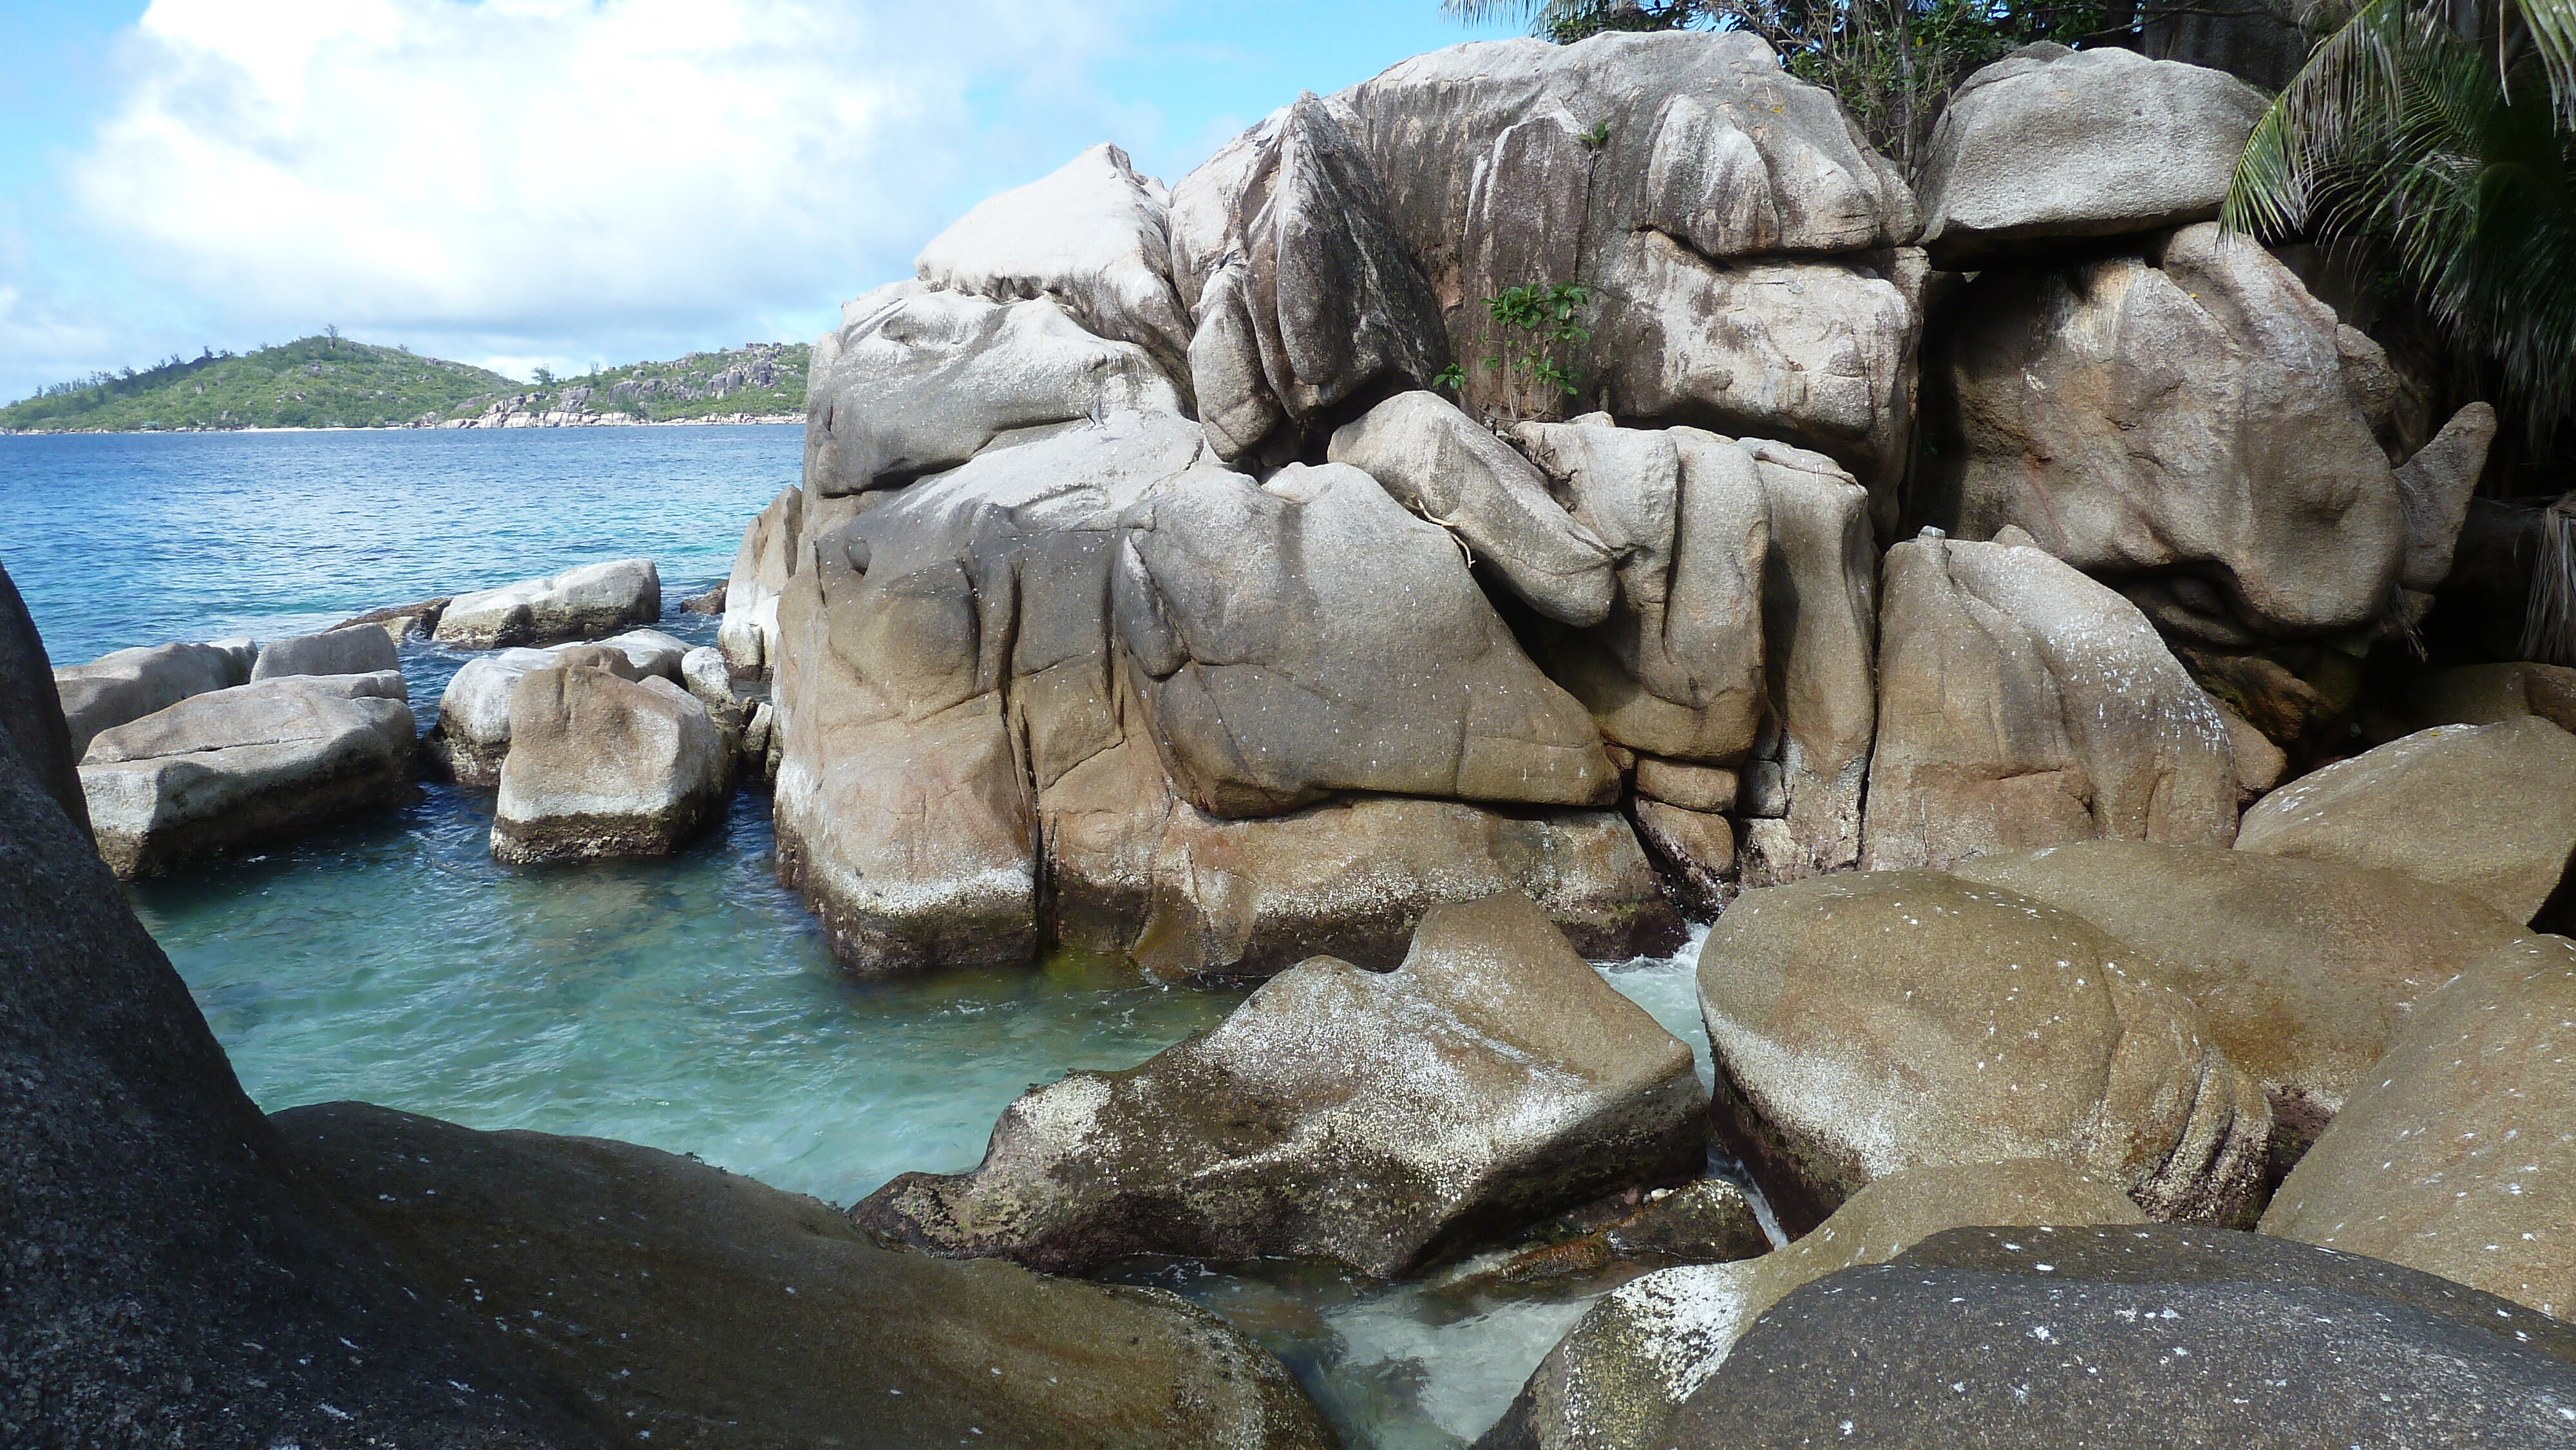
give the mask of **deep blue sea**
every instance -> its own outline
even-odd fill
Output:
[[[266,1109],[353,1097],[487,1127],[601,1135],[687,1153],[784,1188],[848,1204],[901,1171],[972,1168],[1000,1110],[1020,1092],[1072,1070],[1125,1068],[1221,1018],[1240,997],[1033,968],[946,972],[898,983],[858,983],[835,969],[804,906],[775,883],[767,798],[739,794],[723,828],[670,860],[505,869],[489,857],[490,794],[430,783],[415,804],[271,851],[135,885],[135,907],[187,981],[250,1094]],[[306,633],[356,613],[629,556],[658,561],[670,633],[711,641],[715,620],[679,612],[680,599],[725,577],[744,524],[799,472],[801,429],[779,426],[0,437],[0,553],[59,666],[138,644]],[[1288,1359],[1355,1446],[1459,1446],[1489,1424],[1586,1299],[1544,1294],[1497,1302],[1303,1272],[1216,1275],[1183,1264],[1155,1278],[1225,1312]],[[1706,1054],[1691,985],[1695,946],[1674,959],[1609,968],[1610,979]],[[422,726],[464,656],[414,642],[402,661]]]

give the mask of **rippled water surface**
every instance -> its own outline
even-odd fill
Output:
[[[489,858],[490,795],[431,784],[411,806],[273,851],[137,886],[135,906],[188,982],[251,1095],[267,1108],[360,1098],[484,1127],[601,1135],[688,1153],[778,1186],[847,1204],[901,1171],[971,1168],[1001,1107],[1027,1088],[1073,1070],[1127,1067],[1223,1017],[1241,994],[1170,990],[1072,968],[948,972],[900,983],[858,983],[834,970],[812,918],[774,879],[766,798],[739,795],[723,827],[672,859],[513,870]],[[677,612],[678,598],[723,576],[745,521],[797,472],[801,435],[791,427],[0,438],[0,551],[59,664],[164,640],[298,633],[364,610],[624,556],[654,556],[666,585],[665,629],[704,642],[714,620]],[[1480,1433],[1588,1300],[1587,1289],[1494,1301],[1425,1284],[1380,1287],[1304,1267],[1222,1275],[1183,1263],[1138,1272],[1223,1312],[1289,1360],[1354,1446],[1456,1446]],[[1707,1056],[1690,984],[1695,945],[1673,960],[1607,968],[1613,982]],[[423,723],[463,656],[412,644],[403,662]]]

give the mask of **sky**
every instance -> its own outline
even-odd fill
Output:
[[[1445,21],[1435,0],[940,0],[122,0],[0,0],[0,402],[100,370],[286,341],[336,325],[347,335],[525,375],[819,334],[843,298],[907,274],[920,246],[983,195],[1042,176],[1103,139],[1169,181],[1303,88],[1330,93],[1423,50],[1512,32]]]

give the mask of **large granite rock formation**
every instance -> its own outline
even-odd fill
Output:
[[[2224,1056],[2191,1001],[2161,983],[2165,972],[2088,922],[2012,893],[1917,869],[1826,878],[1744,893],[1712,929],[1699,954],[1699,994],[1718,1068],[1717,1123],[1793,1233],[1818,1222],[1866,1183],[1911,1166],[2028,1157],[2055,1158],[2126,1190],[2152,1218],[2221,1223],[2250,1221],[2260,1206],[2270,1113],[2258,1084]]]
[[[1532,665],[1474,581],[1449,534],[1403,509],[1368,475],[1344,465],[1290,466],[1259,486],[1247,477],[1208,470],[1136,505],[1127,518],[1114,586],[1118,638],[1175,781],[1193,804],[1222,817],[1260,816],[1293,809],[1345,790],[1546,806],[1602,806],[1615,802],[1619,780],[1584,709]]]
[[[89,830],[86,802],[76,767],[88,741],[75,742],[49,681],[59,681],[42,640],[5,569],[0,569],[0,740],[8,743],[37,790],[53,800],[83,835]]]
[[[2566,1037],[2576,1013],[2576,942],[2533,935],[2503,946],[2418,1003],[2373,1071],[2273,1199],[2260,1225],[2265,1233],[2381,1258],[2475,1286],[2565,1320],[2576,1308],[2576,1083]]]
[[[2135,51],[2113,47],[2078,51],[2044,42],[2027,46],[1969,76],[1950,97],[1934,129],[1921,180],[1922,244],[1942,269],[1973,269],[2062,247],[2067,240],[2156,230],[2216,218],[2245,142],[2266,106],[2262,94],[2222,71],[2171,61],[2151,61]]]
[[[468,649],[491,649],[597,639],[631,626],[648,626],[661,616],[661,592],[657,567],[650,559],[629,559],[576,567],[552,576],[454,597],[442,612],[432,637],[438,642]]]
[[[817,340],[809,369],[804,481],[809,503],[897,485],[965,462],[999,437],[1021,430],[1097,420],[1122,410],[1178,415],[1181,404],[1174,387],[1143,349],[1088,334],[1052,297],[1005,303],[907,281],[881,287],[844,305],[842,327]]]
[[[2444,885],[2482,899],[2516,921],[2528,923],[2559,888],[2576,859],[2576,737],[2543,719],[2528,716],[2485,726],[2445,726],[2408,736],[2306,776],[2275,792],[2247,813],[2237,843],[2241,850],[2388,870]]]
[[[1234,1261],[1267,1256],[1328,1256],[1371,1276],[1390,1276],[1491,1234],[1621,1188],[1691,1176],[1703,1161],[1705,1097],[1687,1049],[1575,955],[1542,911],[1513,895],[1430,910],[1403,964],[1385,973],[1320,956],[1268,981],[1223,1023],[1123,1073],[1077,1073],[1022,1098],[1003,1114],[983,1163],[971,1174],[902,1176],[854,1210],[860,1224],[946,1254],[1004,1255],[1041,1268],[1081,1270],[1142,1252]]]
[[[501,771],[490,841],[494,856],[507,863],[670,854],[719,816],[732,775],[733,755],[704,703],[659,675],[633,680],[597,664],[563,662],[525,674],[511,694],[511,747]]]
[[[1600,1299],[1548,1354],[1498,1423],[1478,1442],[1480,1450],[1657,1450],[1670,1442],[1659,1437],[1675,1411],[1724,1363],[1731,1349],[1770,1307],[1805,1284],[1857,1265],[1881,1263],[1944,1230],[1994,1223],[2059,1225],[2140,1224],[2146,1221],[2124,1193],[2052,1161],[2027,1160],[1916,1167],[1871,1182],[1811,1232],[1770,1254],[1744,1261],[1657,1271],[1622,1286]]]
[[[1882,1447],[1969,1444],[2015,1450],[2130,1442],[2143,1433],[2176,1445],[2546,1446],[2565,1443],[2576,1394],[2576,1329],[2491,1296],[2393,1265],[2232,1232],[2167,1226],[2069,1228],[1966,1227],[1931,1237],[1886,1264],[1854,1268],[1810,1284],[1773,1306],[1683,1407],[1656,1444],[1695,1450],[1825,1444]]]
[[[1137,345],[1151,355],[1186,398],[1190,392],[1188,355],[1194,326],[1172,283],[1169,238],[1169,196],[1157,181],[1139,176],[1126,153],[1112,144],[1093,145],[1047,178],[987,198],[925,246],[915,262],[916,277],[927,285],[1007,303],[1044,296],[1055,300],[1085,329],[1101,338]]]
[[[545,649],[509,648],[465,662],[442,693],[437,721],[423,741],[423,754],[432,765],[459,784],[496,788],[511,745],[511,699],[517,682],[531,672],[570,662],[586,663],[634,680],[657,676],[676,680],[688,648],[684,642],[655,630],[636,630],[591,644]]]
[[[2192,1000],[2227,1059],[2260,1084],[2272,1107],[2271,1178],[2284,1175],[2357,1089],[2423,997],[2461,970],[2519,936],[2519,924],[2476,898],[2389,872],[2212,847],[2098,841],[1972,858],[1951,868],[1960,879],[1996,886],[2083,918],[2141,953],[2125,965]]]
[[[2407,497],[2448,498],[2439,478],[2474,478],[2484,452],[2476,426],[2453,438],[2416,484],[2402,488],[2347,385],[2336,316],[2262,247],[2203,223],[2149,239],[2131,250],[2050,267],[2008,267],[1983,272],[1957,300],[1927,370],[1927,426],[1936,443],[1924,489],[1929,518],[1964,538],[1983,539],[2014,525],[2070,565],[2121,583],[2162,628],[2227,646],[2352,630],[2391,609],[2397,587],[2429,588],[2407,565],[2448,558],[2447,506],[2407,508]]]
[[[2099,838],[2226,844],[2235,832],[2237,786],[2228,731],[2218,712],[2135,607],[2110,590],[2011,534],[1991,544],[1946,540],[1928,532],[1887,552],[1880,629],[1878,732],[1867,797],[1865,864],[1873,869],[1947,864],[1975,854]]]
[[[196,695],[144,718],[103,732],[92,741],[79,771],[99,852],[120,878],[154,874],[173,865],[284,839],[354,812],[395,804],[410,790],[415,727],[398,672],[365,675],[287,677]]]
[[[743,677],[766,677],[773,669],[778,646],[777,599],[800,562],[805,498],[801,487],[782,490],[746,527],[725,587],[725,607],[717,641],[733,674]]]
[[[842,1445],[887,1450],[951,1443],[1325,1450],[1332,1437],[1283,1365],[1212,1315],[1168,1294],[1049,1279],[1001,1262],[959,1264],[880,1247],[826,1205],[663,1152],[618,1142],[523,1132],[483,1133],[362,1103],[292,1109],[273,1120],[298,1174],[356,1208],[385,1257],[430,1303],[456,1311],[480,1345],[586,1397],[627,1445],[675,1443],[742,1450],[789,1445]]]
[[[117,651],[87,664],[52,669],[53,686],[76,760],[98,733],[149,715],[191,696],[248,683],[258,647],[243,641],[211,644],[174,644]]]

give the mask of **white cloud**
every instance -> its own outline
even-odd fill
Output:
[[[626,340],[746,341],[758,328],[810,330],[840,296],[908,270],[911,255],[944,218],[987,189],[1047,169],[1108,132],[1119,116],[1087,83],[1088,67],[1116,42],[1128,0],[952,0],[930,7],[880,0],[155,0],[129,44],[124,98],[71,175],[78,205],[135,269],[203,307],[215,324],[268,338],[316,330],[325,321],[383,340],[479,342],[487,356],[584,364]]]

